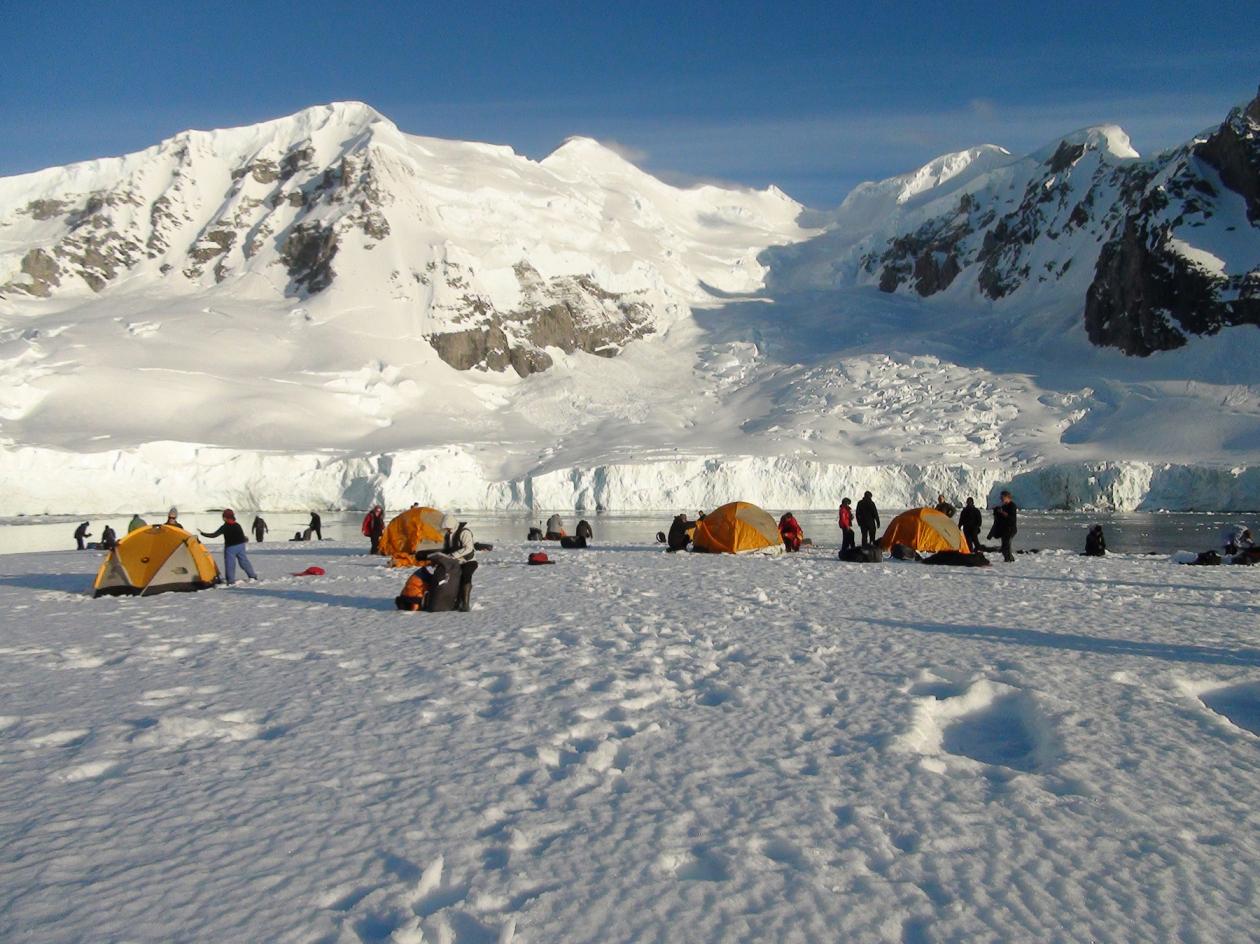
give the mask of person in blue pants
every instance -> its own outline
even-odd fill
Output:
[[[245,551],[248,542],[242,527],[236,520],[234,512],[230,509],[225,509],[222,514],[224,524],[213,533],[199,532],[204,538],[212,538],[222,535],[224,539],[224,564],[226,584],[231,585],[235,583],[236,567],[238,563],[251,580],[258,579]]]

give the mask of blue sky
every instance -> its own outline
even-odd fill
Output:
[[[927,3],[599,2],[276,3],[5,2],[5,54],[0,83],[0,175],[140,149],[182,130],[252,123],[330,100],[366,100],[407,132],[506,143],[530,157],[541,157],[572,133],[616,143],[640,165],[673,180],[718,179],[758,186],[774,183],[811,206],[835,205],[855,183],[910,170],[940,153],[989,142],[1025,153],[1085,124],[1123,125],[1143,154],[1172,145],[1221,120],[1231,105],[1254,96],[1260,79],[1260,5],[1245,2]]]

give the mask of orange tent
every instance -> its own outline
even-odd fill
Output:
[[[445,541],[441,526],[444,512],[430,507],[417,507],[401,513],[389,522],[379,544],[379,553],[392,559],[392,566],[417,566],[416,551],[441,549]]]
[[[196,537],[181,528],[160,524],[136,529],[123,537],[109,553],[99,569],[94,585],[94,595],[145,595],[173,591],[192,591],[207,588],[218,582],[218,569],[209,552]]]
[[[897,516],[889,525],[879,543],[886,553],[895,544],[903,544],[918,551],[931,553],[948,550],[958,551],[968,554],[972,552],[956,523],[948,516],[931,508],[911,509]]]
[[[743,554],[750,553],[779,553],[784,549],[776,520],[767,512],[755,505],[744,502],[733,502],[722,506],[709,513],[705,518],[696,522],[693,539],[693,549],[702,552]]]

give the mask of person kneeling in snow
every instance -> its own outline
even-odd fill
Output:
[[[445,612],[457,609],[461,572],[463,568],[459,561],[444,554],[432,554],[423,566],[419,568],[410,576],[401,593],[394,601],[398,609],[408,611]]]
[[[779,533],[788,552],[799,552],[804,536],[803,530],[791,512],[784,513],[779,522]]]
[[[685,513],[679,513],[673,520],[667,538],[667,548],[669,552],[684,551],[692,540],[692,533],[693,523],[688,520]]]

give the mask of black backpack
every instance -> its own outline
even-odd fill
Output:
[[[883,558],[882,549],[877,545],[850,548],[839,553],[839,559],[846,562],[857,563],[880,563]]]

